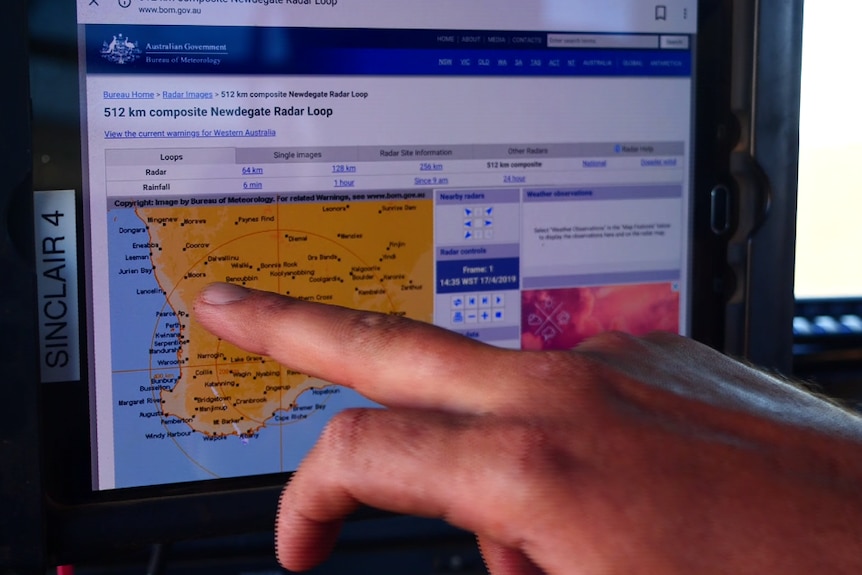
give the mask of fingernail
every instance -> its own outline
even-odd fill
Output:
[[[226,283],[212,283],[201,291],[201,299],[207,303],[215,305],[224,305],[240,301],[244,299],[250,294],[250,290],[238,285]]]

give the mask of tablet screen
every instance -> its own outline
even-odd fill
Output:
[[[293,471],[332,415],[346,407],[372,405],[347,389],[306,376],[218,340],[195,324],[191,300],[209,282],[229,282],[315,301],[424,320],[492,345],[516,349],[569,349],[593,334],[608,330],[689,332],[692,151],[696,2],[648,4],[635,0],[408,2],[369,0],[78,0],[81,59],[85,242],[94,454],[93,489],[104,490]]]

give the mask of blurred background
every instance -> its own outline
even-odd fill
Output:
[[[862,3],[846,0],[818,0],[805,3],[802,52],[797,232],[795,283],[797,310],[794,326],[796,344],[794,370],[799,377],[815,381],[828,393],[847,399],[857,406],[862,405],[862,274],[862,144],[862,112],[859,105],[859,70],[857,61],[858,23],[862,15]]]

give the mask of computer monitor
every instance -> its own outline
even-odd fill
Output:
[[[42,546],[27,557],[55,563],[82,560],[157,542],[270,528],[278,491],[331,415],[344,407],[370,404],[353,393],[222,343],[196,326],[189,302],[210,281],[229,281],[308,299],[413,317],[494,345],[527,349],[565,349],[602,330],[675,331],[721,346],[726,286],[725,245],[735,225],[729,176],[731,28],[725,2],[678,0],[657,5],[631,0],[437,2],[431,7],[386,0],[228,1],[78,0],[75,12],[63,15],[32,1],[31,29],[50,19],[54,25],[35,38],[32,74],[35,148],[31,259],[40,290],[15,299],[40,325],[38,362],[28,384],[39,386],[38,481],[45,487],[36,529],[45,533]],[[53,120],[42,102],[72,111],[73,122]]]

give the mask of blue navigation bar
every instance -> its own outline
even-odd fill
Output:
[[[86,25],[87,68],[90,74],[378,75],[551,76],[655,76],[688,77],[692,72],[691,50],[587,48],[564,49],[547,46],[547,34],[531,32],[466,32],[415,30],[356,30],[292,28]]]

